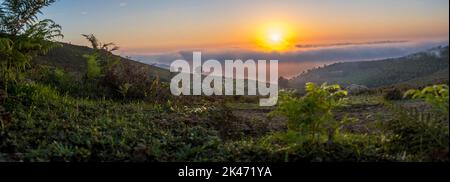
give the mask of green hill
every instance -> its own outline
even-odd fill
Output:
[[[376,61],[348,62],[344,63],[337,63],[320,68],[312,70],[292,79],[289,83],[292,88],[301,88],[308,82],[322,83],[324,82],[340,84],[346,86],[353,84],[363,85],[372,88],[398,84],[406,84],[412,86],[421,86],[438,83],[448,83],[449,77],[449,58],[448,56],[449,46],[433,48],[427,51],[399,58],[395,58]]]
[[[94,50],[85,46],[81,46],[62,43],[62,47],[56,48],[51,50],[47,55],[43,56],[39,56],[35,58],[33,62],[34,64],[51,66],[63,69],[67,72],[74,73],[84,74],[87,68],[87,63],[84,55],[91,53]],[[150,76],[159,76],[161,80],[166,82],[170,80],[170,71],[154,66],[142,63],[125,58],[119,56],[122,64],[126,63],[129,64],[136,65],[140,67],[147,68],[148,72]]]

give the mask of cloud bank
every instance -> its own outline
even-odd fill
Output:
[[[348,42],[340,43],[322,44],[299,44],[295,46],[298,48],[316,48],[333,47],[347,46],[366,45],[373,45],[392,44],[405,43],[409,42],[405,40],[397,41],[392,41],[388,40],[386,41],[382,41],[364,42]]]
[[[206,61],[212,59],[222,62],[226,60],[266,60],[279,60],[279,75],[289,78],[296,76],[306,70],[327,64],[331,64],[337,62],[348,62],[355,61],[376,60],[388,58],[400,57],[419,52],[443,45],[448,45],[448,41],[425,41],[421,42],[403,41],[381,41],[379,42],[351,43],[342,43],[302,46],[298,46],[298,48],[292,51],[283,53],[277,52],[261,52],[236,48],[213,50],[184,50],[176,52],[150,55],[127,55],[133,59],[145,63],[168,69],[173,61],[178,60],[184,60],[191,61],[192,57],[193,51],[202,51],[202,61]]]
[[[384,41],[380,42],[350,43],[341,43],[321,45],[315,45],[305,46],[309,49],[301,48],[288,52],[262,52],[250,50],[234,49],[225,49],[204,51],[200,50],[184,50],[176,52],[150,55],[126,55],[138,61],[150,64],[163,65],[169,65],[174,61],[179,59],[188,60],[188,61],[192,60],[192,51],[201,51],[203,56],[202,60],[214,59],[219,61],[240,59],[245,60],[253,59],[254,60],[279,60],[279,62],[334,62],[338,61],[342,62],[351,61],[370,60],[406,56],[406,55],[426,50],[441,45],[448,45],[448,41],[433,41],[421,42],[399,41]]]

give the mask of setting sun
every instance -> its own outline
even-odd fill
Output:
[[[281,42],[283,37],[282,36],[280,33],[274,33],[270,34],[270,39],[272,42],[273,43],[279,43]]]
[[[292,28],[285,24],[277,23],[272,23],[261,27],[259,31],[260,31],[257,35],[257,43],[259,47],[265,49],[263,50],[272,51],[285,51],[290,49],[293,45],[295,41],[294,40],[294,32]]]

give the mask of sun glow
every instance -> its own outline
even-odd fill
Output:
[[[286,51],[292,48],[295,43],[295,38],[293,29],[286,25],[287,24],[276,23],[272,23],[261,27],[259,31],[256,35],[257,36],[256,38],[258,46],[263,49],[269,51]]]
[[[270,41],[273,43],[278,43],[282,42],[282,38],[283,38],[281,34],[279,33],[271,33],[270,36]]]

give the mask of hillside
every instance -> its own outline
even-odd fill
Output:
[[[83,56],[93,51],[91,48],[85,46],[81,46],[62,43],[62,47],[56,48],[50,51],[47,55],[43,56],[39,56],[34,59],[33,63],[43,65],[53,66],[59,68],[63,69],[68,72],[75,73],[84,73],[87,68],[86,60]],[[169,81],[170,75],[170,71],[155,66],[149,65],[128,59],[120,56],[122,63],[128,63],[134,65],[138,65],[143,67],[148,68],[148,71],[151,76],[159,76],[162,81]]]
[[[404,57],[388,59],[376,61],[349,62],[345,63],[337,63],[309,71],[289,81],[290,86],[296,88],[301,88],[308,82],[322,83],[324,82],[341,84],[345,86],[352,84],[364,85],[372,88],[396,84],[406,84],[412,86],[422,86],[435,83],[448,83],[449,77],[449,59],[448,55],[449,47],[437,47],[424,52],[418,53]]]

